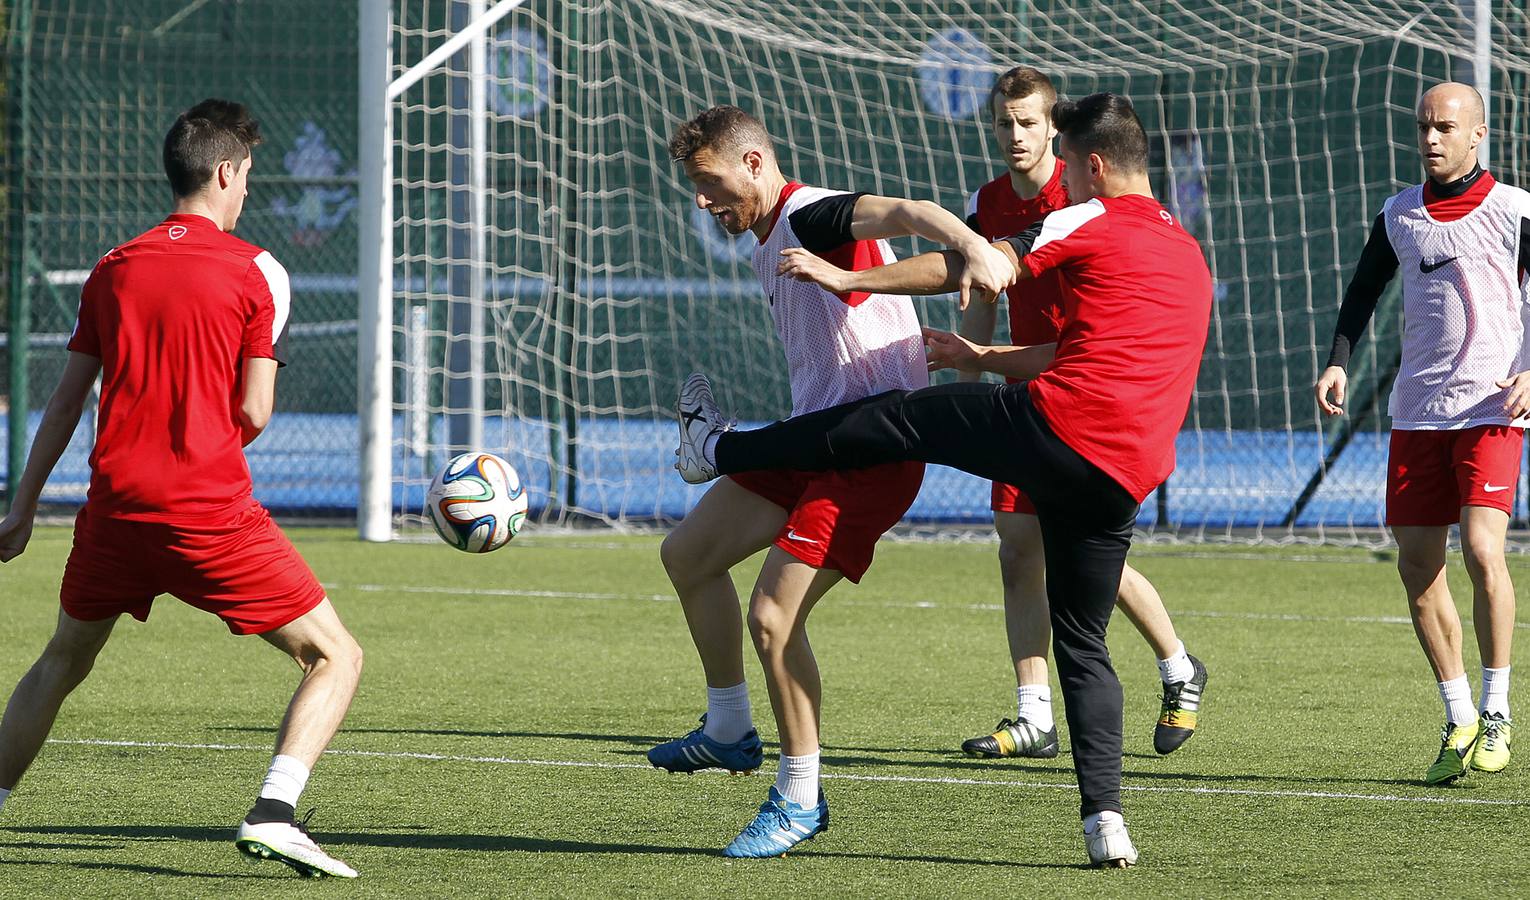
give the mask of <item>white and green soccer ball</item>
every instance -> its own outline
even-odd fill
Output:
[[[521,530],[527,513],[528,499],[520,478],[515,469],[503,459],[485,452],[469,452],[457,456],[450,460],[433,481],[426,494],[426,509],[438,535],[447,543],[463,552],[484,553],[503,547]]]

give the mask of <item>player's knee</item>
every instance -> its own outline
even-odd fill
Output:
[[[1044,569],[1044,554],[1041,547],[1030,542],[1001,540],[999,548],[999,560],[1002,580],[1005,587],[1011,588],[1028,584],[1041,580]]]
[[[38,671],[51,681],[69,690],[79,685],[91,672],[99,650],[98,646],[87,646],[54,640],[50,642],[37,664]]]
[[[750,605],[748,620],[749,631],[758,651],[762,653],[768,653],[779,650],[786,642],[790,634],[791,626],[791,619],[782,608],[767,596],[757,594]]]
[[[1436,560],[1415,558],[1400,554],[1397,561],[1397,570],[1402,581],[1411,594],[1419,594],[1428,588],[1439,575],[1442,567]]]
[[[359,645],[347,632],[339,636],[327,639],[304,648],[294,656],[306,675],[319,671],[334,672],[351,681],[358,681],[363,665],[364,655]]]
[[[1473,544],[1469,542],[1463,549],[1463,558],[1468,572],[1474,581],[1481,582],[1496,578],[1507,572],[1503,548],[1490,543]]]
[[[665,537],[661,544],[660,551],[661,560],[672,583],[682,585],[696,579],[701,568],[702,556],[689,534],[682,528],[674,531]]]

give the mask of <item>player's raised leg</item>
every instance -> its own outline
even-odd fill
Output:
[[[1512,642],[1515,619],[1515,595],[1504,555],[1505,538],[1510,516],[1501,509],[1479,506],[1466,506],[1461,509],[1461,537],[1464,560],[1474,588],[1473,621],[1482,662],[1482,689],[1479,708],[1479,734],[1470,762],[1471,768],[1488,772],[1501,772],[1510,762],[1511,719],[1508,698]],[[1513,462],[1518,465],[1518,451]]]
[[[97,621],[77,621],[61,610],[55,633],[38,659],[18,683],[7,704],[0,726],[0,808],[42,748],[64,700],[89,674],[100,651],[108,640],[117,616]]]
[[[839,571],[810,566],[777,547],[771,548],[750,600],[749,627],[764,670],[781,741],[781,757],[776,780],[755,818],[723,851],[729,857],[778,857],[797,844],[828,829],[828,804],[820,788],[820,758],[819,731],[822,695],[819,671],[806,634],[806,618],[821,597],[843,577]]]
[[[238,830],[236,846],[249,857],[281,861],[305,876],[357,877],[354,869],[320,849],[295,817],[295,807],[315,764],[339,728],[359,684],[363,660],[362,650],[345,628],[327,598],[302,616],[260,636],[290,656],[304,672],[278,732],[275,753],[257,800]]]
[[[728,570],[770,544],[786,520],[786,510],[730,479],[722,479],[712,486],[661,546],[661,559],[678,596],[705,675],[708,708],[700,727],[683,736],[650,749],[647,757],[653,765],[677,773],[715,767],[737,772],[753,772],[762,762],[762,749],[753,722],[743,664],[743,620],[737,593]]]
[[[1431,784],[1446,783],[1466,774],[1479,729],[1461,654],[1461,623],[1446,581],[1445,570],[1447,526],[1394,526],[1392,531],[1398,546],[1398,570],[1408,598],[1410,613],[1417,636],[1434,673],[1445,708],[1446,723],[1442,733],[1442,744],[1436,760],[1426,771],[1425,781]]]
[[[999,557],[1007,638],[1017,683],[1017,712],[1014,719],[1002,718],[993,733],[969,739],[962,744],[963,751],[971,756],[995,758],[1002,757],[1055,758],[1059,748],[1050,691],[1047,655],[1050,638],[1050,616],[1046,599],[1045,558],[1039,525],[1034,513],[994,510],[994,525],[1000,540]],[[995,506],[1006,505],[1013,508],[1022,495],[1010,485],[994,484]]]
[[[1155,587],[1138,571],[1127,564],[1123,571],[1116,604],[1153,649],[1163,686],[1160,715],[1155,725],[1154,746],[1157,753],[1168,754],[1182,746],[1196,731],[1207,680],[1206,668],[1199,659],[1187,653]]]

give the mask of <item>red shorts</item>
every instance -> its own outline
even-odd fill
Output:
[[[84,507],[77,516],[71,553],[66,564],[61,589],[61,606],[70,617],[84,621],[102,620],[124,613],[146,622],[154,597],[166,593],[220,617],[234,634],[257,634],[274,630],[306,614],[326,598],[324,590],[297,551],[260,505],[252,501],[250,506],[218,522],[193,524],[148,522],[102,516]]]
[[[1042,323],[1039,327],[1033,324],[1030,329],[1024,329],[1015,321],[1012,305],[1011,320],[1012,343],[1019,345],[1049,343],[1058,340],[1058,332],[1053,319],[1060,315],[1060,310],[1036,313],[1044,318],[1037,320]],[[991,490],[991,511],[998,512],[1036,515],[1036,509],[1028,497],[1018,487],[995,481]],[[1006,384],[1020,383],[1021,379],[1005,378]]]
[[[1036,509],[1025,493],[1015,486],[999,482],[993,482],[991,494],[991,508],[994,512],[1017,513],[1036,515]]]
[[[1511,514],[1521,462],[1524,429],[1494,424],[1459,430],[1425,431],[1392,430],[1390,440],[1385,523],[1390,526],[1443,526],[1458,523],[1462,506],[1492,507]]]
[[[923,462],[898,462],[857,470],[821,472],[790,471],[754,471],[727,476],[739,485],[788,511],[787,521],[773,544],[812,567],[836,570],[857,584],[872,562],[875,545],[880,536],[897,523],[916,499],[924,472]]]

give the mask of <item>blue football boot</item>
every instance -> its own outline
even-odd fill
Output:
[[[724,856],[735,858],[760,858],[784,856],[791,848],[827,830],[829,822],[829,809],[822,790],[818,795],[818,803],[812,807],[804,807],[785,799],[773,785],[766,801],[755,818],[723,851]]]
[[[762,744],[756,731],[752,729],[737,743],[725,744],[706,736],[703,731],[706,716],[702,715],[699,726],[684,736],[653,747],[647,754],[647,759],[653,766],[675,773],[689,773],[708,768],[721,768],[736,774],[751,774],[761,766],[763,758]]]

